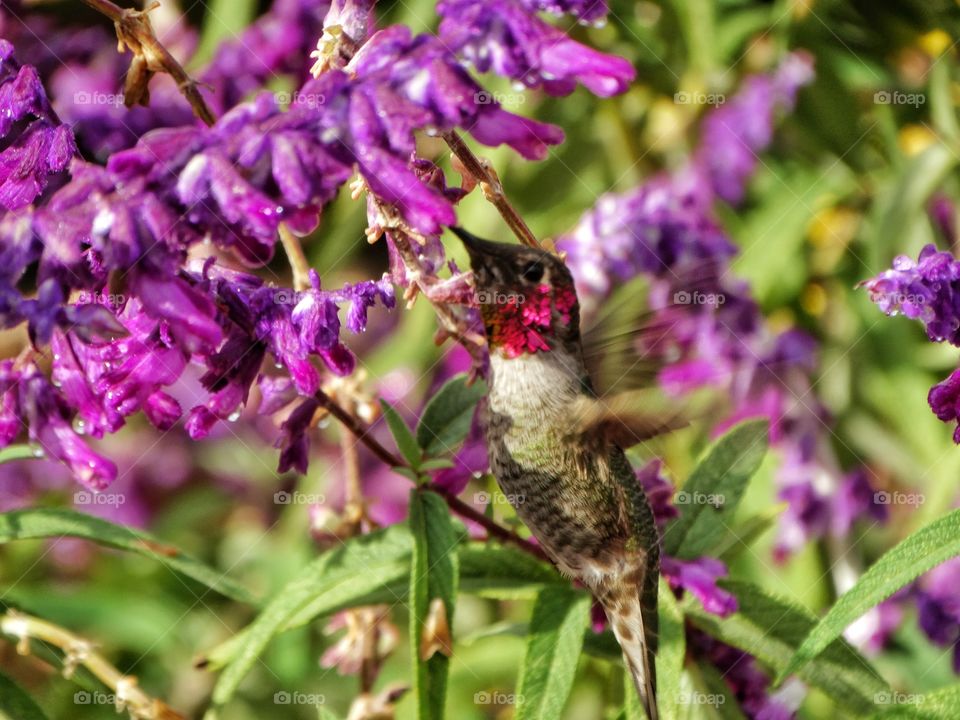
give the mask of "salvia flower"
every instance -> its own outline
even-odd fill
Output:
[[[772,140],[774,123],[777,115],[793,108],[798,90],[813,79],[812,57],[805,53],[789,54],[773,74],[752,76],[746,80],[738,93],[728,102],[709,113],[703,122],[701,142],[693,160],[705,173],[716,195],[731,204],[738,204],[743,200],[747,181],[753,174],[758,163],[757,153],[766,148]]]
[[[919,580],[916,587],[916,595],[920,626],[931,640],[940,646],[953,648],[953,669],[960,674],[960,597],[956,591],[960,582],[960,559],[954,558],[933,569]]]
[[[574,40],[539,17],[538,10],[571,12],[584,21],[598,21],[606,14],[604,3],[533,2],[522,0],[497,0],[491,3],[478,3],[467,0],[441,0],[436,8],[442,19],[439,31],[441,40],[481,72],[491,71],[532,87],[541,87],[552,95],[565,95],[571,93],[579,82],[596,95],[607,97],[625,91],[636,75],[632,65],[625,59],[596,51]],[[488,99],[489,95],[481,97],[480,102]]]
[[[33,202],[52,181],[59,182],[76,151],[73,135],[68,128],[62,125],[50,105],[36,69],[28,65],[20,66],[13,57],[13,47],[8,41],[0,39],[0,145],[0,206],[8,211],[24,207]]]

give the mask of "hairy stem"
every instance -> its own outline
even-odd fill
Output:
[[[56,625],[32,616],[11,610],[0,616],[0,632],[17,639],[17,651],[22,655],[29,655],[29,643],[31,639],[47,643],[61,649],[64,654],[64,676],[69,678],[78,666],[83,666],[113,692],[118,711],[126,709],[135,720],[187,720],[184,716],[175,711],[158,699],[151,698],[138,687],[136,678],[122,673],[98,653],[94,651],[92,643]]]
[[[212,126],[217,119],[198,90],[197,84],[159,40],[154,33],[148,13],[159,6],[159,2],[153,2],[143,10],[123,8],[108,0],[82,0],[85,4],[113,21],[118,39],[118,49],[121,53],[127,47],[134,56],[126,76],[124,91],[124,101],[127,108],[139,104],[145,106],[149,104],[148,82],[158,72],[170,75],[191,107],[195,115],[207,125]]]
[[[507,198],[498,176],[488,163],[477,157],[456,131],[451,130],[441,135],[453,153],[464,167],[480,185],[485,198],[495,206],[518,239],[522,244],[539,249],[545,249]]]
[[[431,483],[426,487],[442,496],[450,508],[457,514],[482,526],[487,532],[489,536],[518,547],[541,560],[550,561],[542,549],[522,538],[462,501],[448,490]],[[392,467],[409,467],[408,463],[385,447],[371,434],[369,427],[364,427],[329,396],[321,390],[315,396],[320,405],[355,435],[379,459]]]

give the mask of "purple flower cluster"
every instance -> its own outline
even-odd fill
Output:
[[[955,672],[960,673],[960,597],[957,592],[960,582],[960,559],[954,558],[933,569],[917,582],[915,592],[920,626],[931,640],[941,646],[953,648],[953,667]]]
[[[691,648],[698,656],[704,658],[716,667],[733,693],[743,713],[753,720],[792,720],[805,694],[805,688],[791,681],[775,694],[770,693],[771,679],[757,666],[757,662],[750,654],[726,644],[702,632],[693,630],[688,635]]]
[[[32,66],[20,66],[13,56],[13,45],[0,38],[0,109],[0,138],[3,148],[0,152],[0,206],[6,211],[16,210],[30,204],[52,184],[56,185],[63,181],[66,169],[77,150],[70,130],[61,124],[48,101],[37,71]]]
[[[772,141],[775,116],[779,113],[788,112],[793,109],[798,89],[813,80],[812,56],[799,52],[788,55],[776,71],[770,75],[759,75],[748,78],[736,96],[728,103],[722,105],[705,118],[702,129],[700,146],[693,160],[703,168],[715,195],[732,204],[739,204],[743,199],[747,182],[754,173],[758,162],[757,153],[766,148]]]
[[[635,70],[627,60],[590,49],[541,19],[537,13],[544,10],[559,14],[569,13],[582,22],[600,22],[607,13],[606,2],[553,2],[549,0],[497,0],[493,2],[479,3],[468,0],[441,0],[436,8],[442,19],[439,30],[441,40],[481,72],[491,71],[531,87],[541,87],[551,95],[566,95],[573,91],[578,81],[596,95],[609,96],[623,92],[635,77]]]
[[[356,360],[340,339],[339,309],[346,307],[346,329],[362,332],[370,306],[394,306],[393,287],[384,279],[323,291],[315,274],[305,292],[292,293],[235,268],[236,259],[255,269],[272,259],[280,231],[304,235],[317,227],[320,211],[357,172],[368,192],[372,235],[387,228],[392,279],[441,303],[463,302],[469,290],[465,275],[444,259],[438,233],[455,220],[453,206],[466,191],[446,186],[441,170],[416,154],[417,133],[439,134],[460,128],[485,145],[507,144],[527,159],[538,159],[563,138],[561,129],[505,112],[460,64],[467,47],[397,25],[375,32],[371,2],[278,0],[239,37],[220,46],[211,63],[197,73],[221,118],[209,129],[193,119],[169,79],[157,77],[150,108],[123,109],[118,90],[127,60],[115,54],[104,29],[78,33],[74,41],[19,3],[5,8],[1,21],[43,69],[16,64],[10,43],[0,43],[0,139],[0,201],[8,211],[0,219],[0,328],[26,325],[36,353],[52,347],[51,380],[41,394],[38,370],[28,357],[9,372],[30,372],[32,395],[20,396],[12,385],[4,404],[17,432],[21,422],[46,453],[63,460],[92,487],[103,487],[114,474],[107,468],[81,473],[79,430],[95,439],[117,431],[131,415],[142,412],[157,429],[169,430],[185,415],[185,429],[194,439],[208,435],[216,422],[239,414],[258,378],[264,395],[263,412],[283,412],[280,468],[307,468],[308,433],[318,409],[313,398],[325,374],[351,373]],[[538,47],[528,46],[528,83],[567,93],[578,80],[602,95],[622,91],[634,74],[628,64],[574,42],[536,17],[540,11],[569,14],[584,22],[599,22],[607,12],[604,2],[523,2],[515,5],[542,37]],[[197,35],[176,16],[156,14],[158,34],[182,57],[194,51]],[[279,77],[299,84],[308,76],[309,49],[318,38],[314,75],[285,101],[279,93],[256,93]],[[50,30],[67,70],[47,58],[49,47],[37,39],[43,28]],[[42,84],[47,80],[76,133],[57,119]],[[419,241],[403,244],[388,231],[400,221]],[[269,355],[286,375],[264,378],[260,368]],[[188,397],[182,387],[198,366],[201,391]],[[457,324],[471,325],[474,311],[449,311]],[[48,408],[57,424],[49,424],[32,408]],[[482,460],[464,457],[465,469]],[[450,12],[469,12],[448,2]]]
[[[936,250],[935,245],[927,245],[922,249],[916,262],[905,256],[899,256],[894,260],[892,268],[863,283],[875,304],[888,315],[900,314],[923,323],[930,340],[960,346],[960,262],[950,253]],[[960,370],[956,370],[946,379],[931,388],[927,399],[931,408],[940,420],[949,423],[957,423],[953,436],[954,442],[960,444]]]

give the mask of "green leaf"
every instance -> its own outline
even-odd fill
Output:
[[[954,720],[957,716],[957,709],[960,705],[960,683],[928,693],[912,693],[886,692],[875,697],[879,710],[870,716],[871,720]]]
[[[955,556],[960,555],[960,510],[956,510],[908,536],[869,567],[854,586],[838,599],[805,640],[785,668],[779,673],[778,682],[808,663],[841,634],[853,621],[925,572]]]
[[[518,686],[516,720],[553,720],[560,717],[572,687],[586,629],[589,625],[590,596],[567,587],[546,589],[539,594],[533,609],[529,637]]]
[[[497,599],[533,599],[540,590],[547,586],[569,587],[569,582],[561,577],[552,567],[514,548],[484,543],[472,543],[460,546],[458,552],[460,571],[459,587],[461,591]],[[377,566],[378,577],[360,576],[354,585],[340,585],[332,587],[303,603],[282,626],[280,631],[292,630],[314,620],[347,608],[374,604],[407,602],[409,588],[410,543],[406,542],[406,552],[398,555],[391,561]],[[249,632],[249,627],[204,654],[203,663],[207,669],[216,670],[225,666],[235,659],[246,642]]]
[[[676,503],[681,515],[665,530],[664,539],[667,554],[688,559],[708,554],[724,535],[733,522],[734,514],[749,480],[758,469],[767,449],[768,428],[766,420],[752,420],[737,425],[718,440],[693,471],[677,496]]]
[[[551,566],[514,547],[484,543],[471,543],[461,547],[459,552],[460,572],[460,586],[462,591],[499,599],[533,598],[541,590],[548,586],[569,587],[569,581],[565,579]]]
[[[449,669],[449,657],[441,652],[435,652],[424,658],[423,634],[432,601],[438,597],[444,605],[448,627],[452,627],[458,579],[458,558],[456,550],[461,535],[452,523],[449,510],[443,498],[435,493],[415,489],[411,491],[409,522],[414,541],[410,573],[410,642],[414,668],[414,692],[417,699],[418,717],[424,720],[443,720],[447,680]]]
[[[400,452],[406,461],[414,468],[418,468],[422,459],[422,453],[410,429],[394,408],[381,399],[380,401],[386,420]]]
[[[0,673],[0,720],[47,720],[47,716],[29,695],[4,674]]]
[[[750,653],[775,673],[781,671],[816,621],[815,615],[788,600],[772,595],[748,582],[728,580],[721,583],[737,597],[739,605],[737,612],[723,619],[707,612],[693,598],[687,598],[682,604],[685,615],[693,624],[719,640]],[[826,649],[817,661],[800,668],[798,674],[803,681],[824,691],[839,703],[860,714],[875,710],[873,699],[877,693],[889,692],[890,688],[863,657],[844,640],[836,639]]]
[[[37,508],[0,513],[0,543],[16,540],[50,538],[69,536],[93,541],[103,545],[133,552],[157,560],[169,569],[182,574],[225,596],[243,603],[256,604],[256,600],[246,588],[230,579],[222,572],[204,564],[178,549],[145,532],[109,522],[99,518],[64,509],[46,508]]]
[[[656,667],[658,706],[663,720],[679,720],[678,701],[681,696],[683,668],[686,650],[685,639],[685,630],[683,614],[667,582],[661,577],[659,587],[659,644],[656,659]],[[637,695],[631,678],[626,689],[628,697]]]
[[[410,533],[405,525],[396,525],[383,530],[350,539],[340,546],[328,551],[313,561],[275,596],[255,620],[243,633],[240,641],[222,652],[229,660],[214,689],[213,698],[215,703],[222,704],[228,701],[274,635],[286,628],[336,607],[347,606],[367,597],[371,592],[390,583],[398,569],[406,571],[411,550]]]
[[[452,453],[468,434],[477,402],[486,394],[486,386],[481,380],[467,387],[465,374],[460,374],[445,383],[427,404],[417,428],[416,441],[427,456],[432,456]]]
[[[35,453],[34,448],[26,444],[8,446],[0,450],[0,464],[16,460],[31,459],[37,459],[40,457]]]

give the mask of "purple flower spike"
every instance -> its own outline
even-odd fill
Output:
[[[931,388],[928,395],[928,402],[935,415],[942,421],[947,423],[954,422],[958,423],[953,434],[954,443],[960,444],[960,369],[952,372],[949,377]]]
[[[34,201],[52,181],[61,181],[70,162],[77,152],[72,132],[61,124],[49,103],[37,71],[31,66],[20,67],[13,57],[13,47],[8,41],[0,39],[0,107],[3,111],[0,115],[0,179],[0,206],[8,211],[25,207]]]
[[[724,617],[736,611],[738,606],[736,597],[717,586],[717,580],[727,574],[727,569],[722,561],[709,557],[702,557],[690,561],[664,556],[661,565],[663,575],[667,578],[674,591],[686,590],[698,598],[708,612]]]
[[[700,145],[694,161],[703,168],[717,196],[732,204],[739,204],[744,196],[747,180],[753,175],[758,161],[757,154],[771,143],[775,115],[792,109],[799,89],[810,82],[814,77],[812,57],[805,53],[789,54],[774,74],[767,76],[758,75],[747,79],[736,96],[713,111],[705,118]]]
[[[542,87],[551,95],[568,95],[579,81],[594,94],[605,97],[623,92],[635,78],[635,71],[630,63],[624,59],[594,50],[571,39],[563,32],[541,20],[536,14],[539,9],[571,11],[588,21],[597,21],[607,12],[602,3],[532,3],[521,0],[498,0],[492,3],[479,3],[468,0],[442,0],[436,8],[442,19],[439,30],[441,39],[481,72],[493,71],[502,76],[519,81],[530,87]]]

